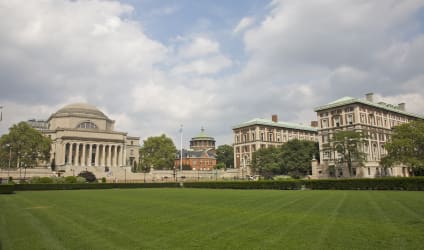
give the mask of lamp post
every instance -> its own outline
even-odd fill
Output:
[[[125,184],[126,182],[126,168],[124,168],[124,174],[125,172],[124,179]]]
[[[8,172],[7,170],[8,174],[8,178],[10,177],[10,173],[9,170],[10,172],[11,162],[11,150],[12,148],[10,144],[7,144],[5,145],[9,147],[9,157],[8,168]]]
[[[183,141],[182,143],[183,137],[183,126],[181,123],[180,130],[180,172],[182,172],[182,163],[183,147],[182,149],[183,145]]]

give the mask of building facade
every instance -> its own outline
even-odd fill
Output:
[[[271,120],[261,119],[254,119],[232,127],[233,131],[234,141],[233,145],[234,149],[234,164],[235,168],[244,168],[248,175],[250,167],[253,153],[261,148],[266,148],[272,146],[279,146],[291,140],[296,139],[302,140],[317,141],[317,130],[315,121],[311,122],[311,126],[284,122],[278,122],[278,115],[273,115]]]
[[[139,154],[139,137],[128,136],[126,132],[119,132],[114,130],[114,121],[109,118],[102,112],[92,105],[86,104],[78,103],[65,106],[50,116],[46,122],[47,129],[43,126],[41,132],[52,140],[50,165],[54,165],[56,170],[64,172],[75,171],[75,169],[84,169],[90,171],[91,168],[104,168],[107,172],[109,168],[130,166],[135,167],[138,162]],[[36,125],[40,125],[38,121]]]
[[[215,139],[205,133],[205,130],[202,126],[200,134],[194,137],[190,141],[190,149],[187,150],[183,149],[182,154],[182,161],[180,161],[182,152],[178,151],[175,161],[175,168],[179,170],[181,162],[186,169],[188,168],[192,170],[208,171],[214,169],[216,165],[216,160]]]
[[[372,178],[382,176],[409,176],[411,170],[404,166],[398,166],[386,169],[381,166],[379,162],[387,153],[384,147],[385,143],[389,140],[394,127],[404,123],[419,119],[424,119],[424,117],[416,114],[410,113],[405,110],[405,103],[401,103],[397,105],[393,105],[382,102],[375,103],[373,99],[373,94],[370,93],[365,96],[365,100],[349,97],[345,97],[319,107],[315,108],[318,119],[318,136],[320,152],[320,163],[314,161],[312,165],[312,170],[313,178],[344,177],[363,177]],[[365,142],[360,146],[359,150],[365,154],[365,161],[363,166],[355,165],[351,174],[347,166],[341,160],[341,156],[334,149],[333,135],[335,132],[349,130],[363,133]]]

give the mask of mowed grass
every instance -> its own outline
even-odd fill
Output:
[[[216,190],[194,189],[117,189],[113,190],[91,190],[20,192],[13,195],[0,195],[0,237],[2,249],[424,249],[424,192],[368,191],[287,191],[265,190]]]

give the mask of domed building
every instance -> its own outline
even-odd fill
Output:
[[[200,133],[196,136],[191,139],[190,144],[190,150],[183,149],[182,154],[182,161],[180,161],[181,154],[178,150],[175,161],[175,168],[178,169],[181,163],[186,170],[190,169],[193,170],[211,170],[215,168],[216,164],[216,160],[215,139],[205,133],[205,129],[202,127]]]
[[[114,126],[115,122],[94,106],[83,103],[74,103],[66,106],[60,109],[49,117],[47,121],[47,128],[41,132],[51,138],[52,142],[51,155],[51,164],[56,166],[56,170],[68,172],[73,171],[89,170],[102,169],[108,171],[109,168],[130,166],[135,167],[137,163],[139,155],[139,137],[128,136],[126,132],[115,131]]]

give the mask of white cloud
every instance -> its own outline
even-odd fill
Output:
[[[265,18],[256,21],[251,17],[242,18],[236,27],[226,27],[227,34],[244,34],[240,47],[245,49],[240,64],[233,63],[230,46],[219,31],[211,31],[212,23],[190,29],[198,33],[181,34],[166,45],[147,35],[141,22],[135,19],[134,7],[114,1],[84,1],[46,0],[42,1],[4,1],[0,3],[0,33],[0,105],[5,106],[0,131],[5,132],[8,126],[14,122],[31,118],[45,118],[61,107],[72,102],[86,101],[99,107],[115,120],[117,128],[143,138],[163,133],[178,137],[179,124],[184,124],[186,136],[195,135],[202,125],[222,143],[232,143],[231,126],[256,117],[269,118],[272,113],[278,113],[280,120],[307,124],[316,117],[313,108],[344,96],[362,97],[364,93],[371,92],[391,103],[407,102],[407,110],[423,114],[424,89],[422,84],[424,77],[424,38],[418,12],[424,5],[421,1],[379,1],[331,0],[301,1],[294,0],[274,1],[266,8]],[[160,13],[166,14],[176,10],[170,9]]]
[[[192,39],[190,39],[188,44],[182,46],[179,50],[179,56],[185,58],[193,58],[205,56],[212,54],[220,53],[219,52],[219,43],[210,39],[203,37],[196,37]]]
[[[245,30],[253,25],[255,21],[255,18],[251,17],[246,17],[242,18],[233,30],[233,33],[239,33]]]
[[[196,74],[201,75],[214,74],[221,71],[226,68],[230,67],[232,65],[232,61],[226,57],[221,55],[217,55],[219,56],[214,56],[191,61],[185,64],[181,64],[176,66],[172,71],[175,74]]]

